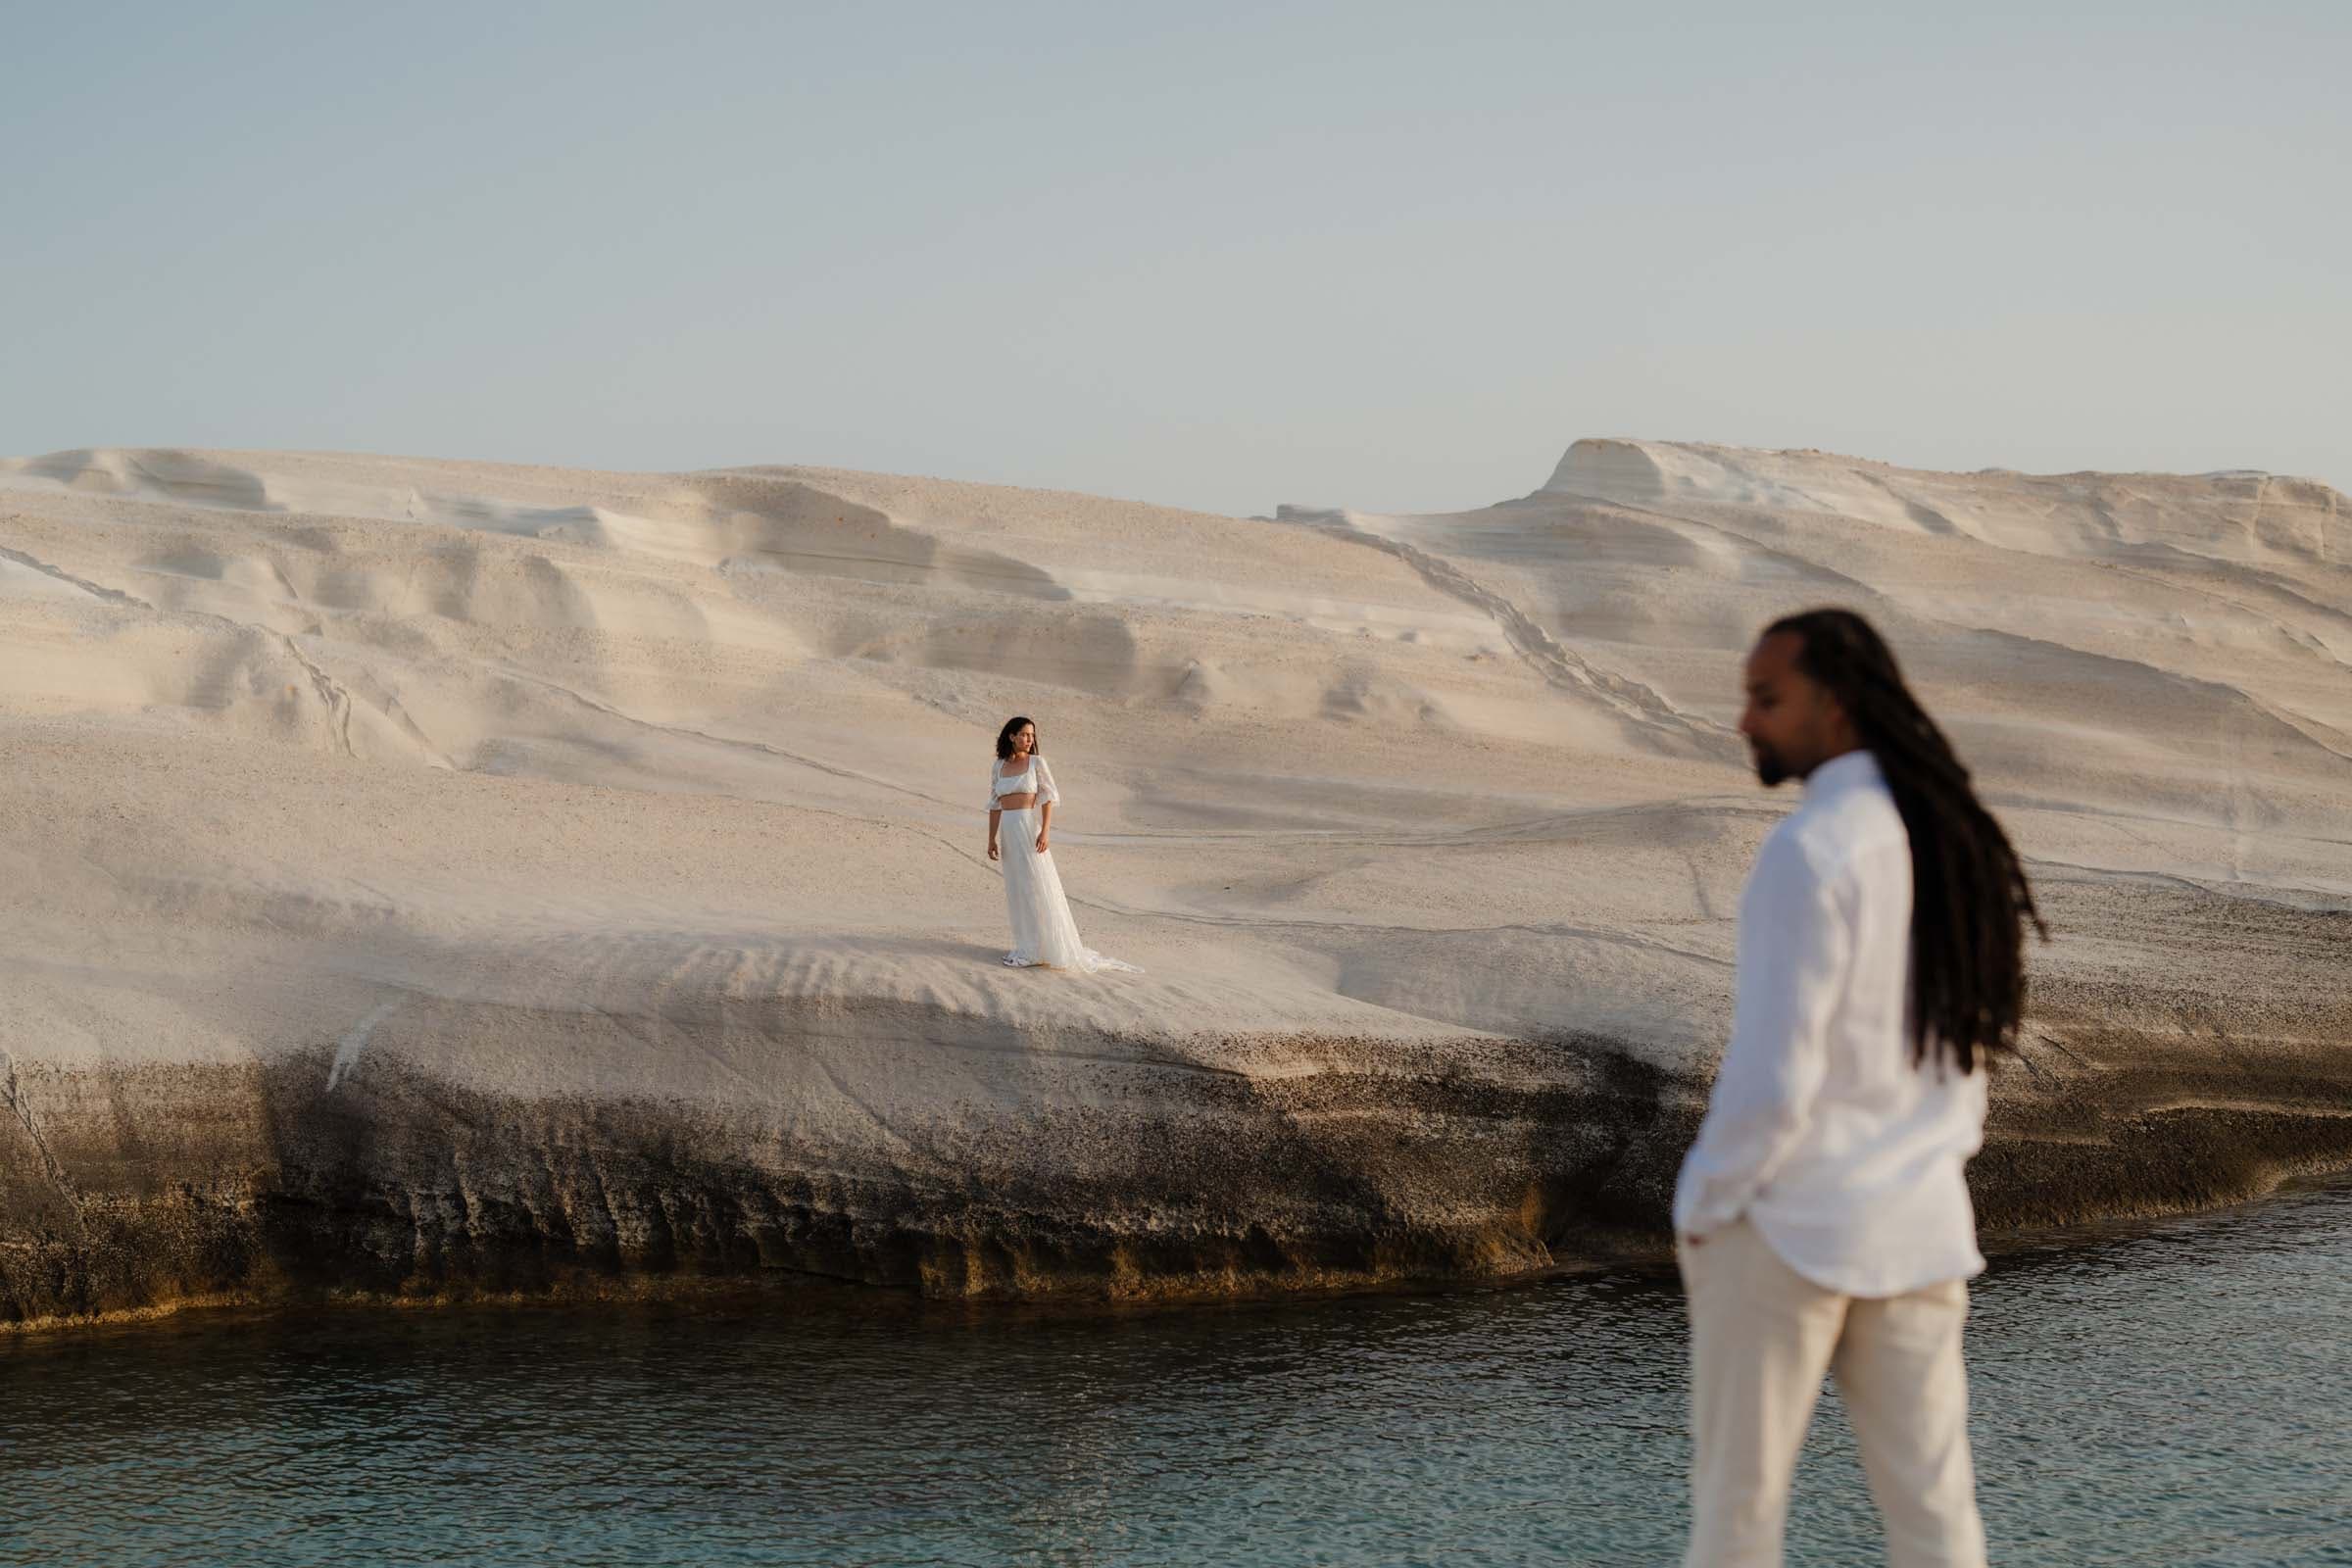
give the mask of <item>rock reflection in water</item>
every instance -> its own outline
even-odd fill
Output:
[[[1115,1317],[979,1312],[824,1287],[746,1303],[564,1314],[547,1311],[349,1312],[267,1318],[220,1314],[0,1345],[0,1561],[54,1565],[407,1562],[646,1564],[1661,1562],[1675,1557],[1683,1525],[1682,1318],[1670,1280],[1621,1274],[1489,1294],[1349,1299]],[[2010,1564],[2315,1563],[2352,1560],[2351,1373],[2352,1187],[2336,1185],[2227,1213],[2004,1254],[1978,1293],[1972,1347],[1984,1499],[1999,1561]],[[1792,1561],[1872,1564],[1881,1554],[1849,1437],[1832,1397],[1809,1446],[1791,1528]]]

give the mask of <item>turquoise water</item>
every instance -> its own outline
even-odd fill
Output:
[[[1501,1292],[1088,1317],[981,1314],[822,1288],[728,1307],[197,1315],[128,1328],[0,1342],[0,1563],[11,1565],[741,1564],[1470,1564],[1675,1562],[1683,1524],[1683,1324],[1671,1278],[1622,1273]],[[1978,1289],[1970,1346],[1983,1499],[1998,1564],[2352,1564],[2352,1186],[2333,1186],[2232,1211],[2003,1255]],[[1797,1483],[1791,1562],[1876,1563],[1878,1533],[1835,1397],[1826,1401]]]

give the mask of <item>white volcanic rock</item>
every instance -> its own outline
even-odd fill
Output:
[[[2035,1020],[1976,1176],[1991,1223],[2211,1201],[2351,1156],[2352,525],[2333,490],[2267,475],[1929,474],[1825,455],[1591,440],[1527,499],[1446,516],[1300,510],[1250,521],[1080,496],[802,468],[638,475],[303,454],[85,451],[0,464],[0,1320],[319,1284],[412,1294],[786,1266],[959,1293],[1200,1293],[1505,1273],[1649,1236],[1723,1034],[1739,880],[1786,798],[1756,789],[1734,734],[1739,655],[1771,615],[1828,601],[1863,609],[1886,630],[2027,853],[2060,938],[2035,956]],[[1036,716],[1064,790],[1056,851],[1090,945],[1145,965],[1144,976],[1007,972],[998,875],[982,854],[988,742],[1009,712]]]

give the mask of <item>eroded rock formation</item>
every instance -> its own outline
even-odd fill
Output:
[[[0,471],[0,1319],[24,1321],[295,1291],[450,1296],[792,1269],[956,1295],[1144,1298],[1500,1277],[1662,1244],[1666,1194],[1727,1022],[1733,906],[1748,855],[1787,802],[1756,790],[1731,738],[1739,652],[1772,613],[1843,601],[1885,625],[2026,850],[2059,941],[2035,954],[2034,1020],[1973,1175],[1990,1228],[2216,1203],[2352,1155],[2352,526],[2324,486],[2257,476],[1921,474],[1823,455],[1580,442],[1533,497],[1446,517],[1303,511],[1247,521],[1070,496],[797,469],[645,477],[280,454],[60,453]],[[1083,978],[1003,970],[999,885],[981,851],[987,741],[1012,710],[1037,716],[1068,797],[1054,837],[1089,941],[1149,972]]]

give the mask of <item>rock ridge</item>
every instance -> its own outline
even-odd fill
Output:
[[[1125,1301],[1497,1280],[1662,1250],[1671,1180],[1725,1037],[1740,880],[1788,797],[1759,792],[1735,744],[1740,653],[1774,614],[1842,601],[1880,623],[2019,843],[2059,939],[2033,952],[2029,1040],[1995,1081],[1993,1125],[1971,1178],[1988,1231],[2205,1205],[2352,1163],[2352,544],[2335,491],[2262,474],[1935,474],[1815,453],[1622,440],[1574,445],[1543,491],[1454,514],[1298,509],[1251,520],[1076,495],[803,466],[633,475],[349,455],[101,450],[0,463],[0,1323],[75,1321],[207,1300],[606,1294],[672,1283],[808,1274],[951,1297]],[[1089,945],[1146,972],[1093,977],[1006,970],[1002,885],[982,844],[990,739],[1011,712],[1037,719],[1064,794],[1054,849]]]

